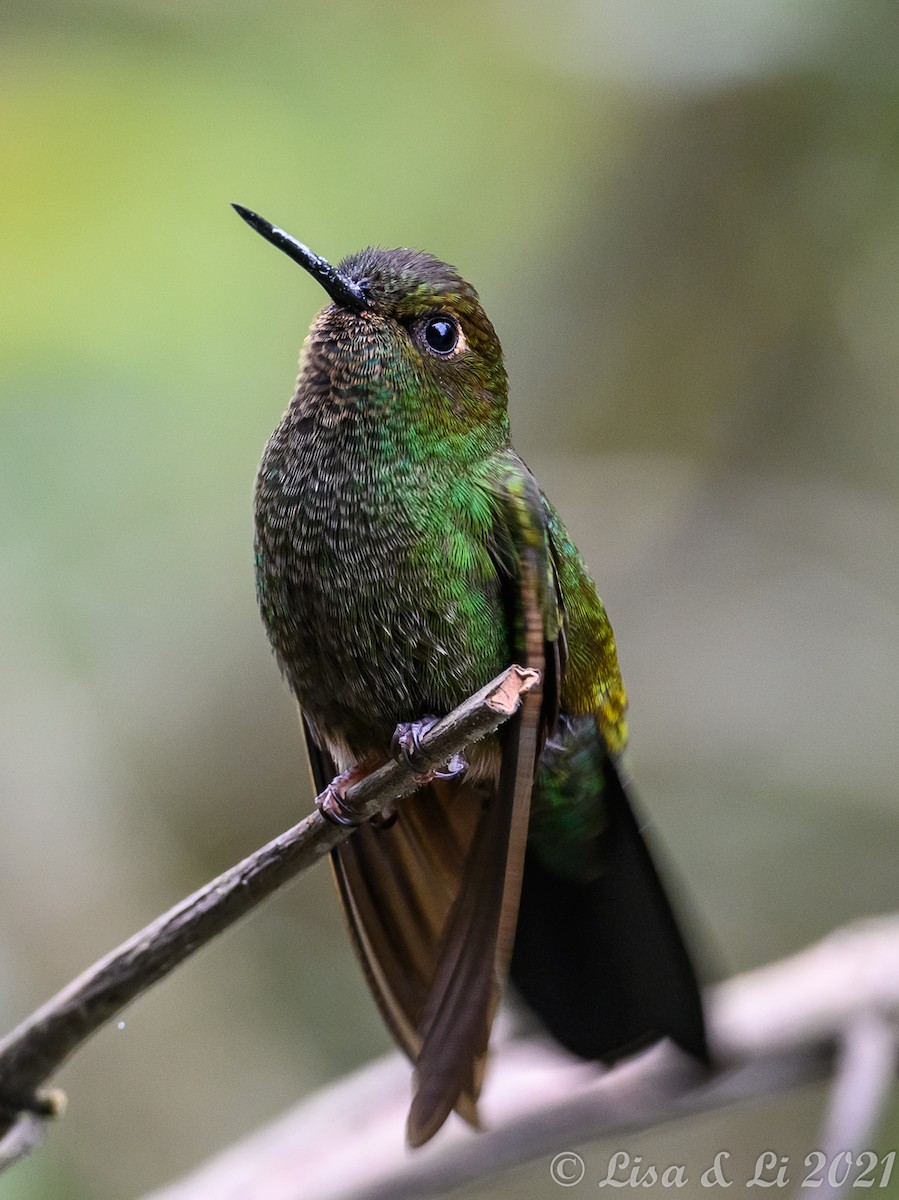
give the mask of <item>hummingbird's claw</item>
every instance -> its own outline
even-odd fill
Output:
[[[434,778],[442,780],[451,780],[459,777],[467,771],[469,764],[464,751],[460,751],[453,755],[444,766],[444,769],[433,773]]]
[[[353,827],[369,822],[378,829],[386,829],[393,825],[397,818],[397,807],[394,801],[389,802],[380,812],[369,818],[362,816],[358,811],[347,799],[348,790],[363,779],[378,763],[371,760],[364,760],[345,771],[332,780],[315,800],[316,807],[323,817],[331,823],[344,827]]]
[[[344,787],[341,786],[341,776],[331,782],[315,800],[316,806],[323,817],[331,823],[345,827],[350,827],[362,824],[366,821],[351,806],[346,803]]]
[[[391,754],[397,761],[423,780],[431,776],[435,764],[421,743],[421,738],[439,719],[430,715],[418,721],[402,723],[397,726],[391,741]]]
[[[469,764],[463,752],[455,754],[447,763],[441,764],[439,760],[435,761],[421,743],[421,739],[438,721],[438,717],[428,716],[417,721],[398,724],[391,742],[391,753],[394,758],[414,773],[418,781],[427,782],[433,779],[453,779],[464,773]]]
[[[332,823],[346,827],[356,826],[365,823],[368,818],[361,816],[351,803],[347,802],[347,793],[350,788],[364,778],[376,763],[364,759],[343,772],[331,781],[315,801],[317,807],[322,816]]]

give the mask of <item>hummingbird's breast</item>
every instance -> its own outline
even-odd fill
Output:
[[[508,665],[508,638],[497,573],[489,551],[492,519],[489,488],[477,463],[459,464],[445,444],[427,445],[403,424],[402,415],[353,390],[319,386],[307,367],[295,399],[265,451],[256,482],[256,581],[261,611],[275,654],[306,716],[331,747],[346,746],[349,759],[386,750],[397,723],[447,712]]]

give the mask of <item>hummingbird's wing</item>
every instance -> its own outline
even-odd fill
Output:
[[[415,1066],[415,1090],[406,1133],[411,1145],[420,1145],[434,1135],[454,1107],[469,1123],[478,1124],[476,1104],[482,1080],[490,1031],[512,954],[526,844],[531,789],[543,732],[556,711],[561,647],[541,498],[536,483],[518,459],[510,459],[490,482],[498,498],[494,555],[510,632],[509,661],[545,672],[544,686],[527,694],[518,714],[499,732],[500,762],[498,783],[490,790],[461,781],[434,781],[403,803],[396,823],[389,827],[363,826],[331,855],[335,877],[352,938],[370,986],[389,1029]],[[333,778],[333,767],[306,729],[317,789]]]
[[[694,968],[658,866],[665,866],[646,831],[619,771],[618,756],[625,743],[625,701],[610,624],[580,556],[560,520],[547,502],[549,538],[571,657],[561,687],[561,720],[542,756],[532,803],[532,816],[511,976],[520,993],[559,1042],[580,1056],[611,1062],[666,1035],[700,1062],[709,1061],[701,996]]]
[[[331,854],[332,868],[351,938],[383,1018],[396,1041],[416,1067],[416,1088],[408,1125],[408,1142],[418,1146],[433,1135],[454,1108],[469,1123],[478,1127],[477,1103],[485,1068],[489,1034],[511,952],[526,831],[516,829],[514,795],[508,800],[512,767],[507,767],[495,797],[463,782],[435,780],[404,801],[397,821],[391,826],[364,825]],[[312,740],[307,728],[316,787],[319,791],[335,776],[333,766]],[[511,732],[502,761],[517,764],[515,735]],[[510,864],[509,846],[519,848]],[[527,782],[529,796],[534,767]],[[504,904],[504,890],[512,892]]]
[[[415,1092],[406,1129],[410,1145],[422,1144],[438,1130],[460,1094],[478,1098],[491,1026],[508,973],[514,942],[525,855],[532,786],[546,722],[557,709],[559,618],[552,575],[542,498],[535,480],[517,457],[510,455],[498,460],[492,484],[499,503],[493,553],[504,592],[510,660],[541,671],[542,687],[526,695],[518,714],[500,730],[501,764],[497,789],[484,808],[461,878],[461,885],[440,940],[438,967],[419,1026],[422,1043],[415,1065]]]
[[[443,934],[460,893],[470,852],[484,812],[485,793],[461,783],[434,781],[405,800],[398,820],[390,826],[364,825],[331,854],[331,865],[350,935],[367,981],[386,1024],[399,1046],[413,1063],[418,1062],[423,1042],[421,1028],[425,1007],[437,975]],[[484,1064],[477,1062],[471,1079],[459,1085],[446,1113],[455,1107],[463,1118],[477,1126],[476,1099]],[[321,791],[337,773],[330,756],[316,744],[307,723],[303,722],[316,790]]]

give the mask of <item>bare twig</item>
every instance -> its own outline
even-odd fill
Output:
[[[0,1141],[0,1171],[5,1170],[28,1155],[42,1144],[46,1135],[47,1125],[46,1117],[30,1112],[24,1112],[19,1114]]]
[[[437,1139],[410,1157],[404,1148],[402,1132],[408,1100],[408,1064],[393,1055],[330,1087],[181,1180],[144,1200],[419,1200],[439,1196],[513,1165],[518,1166],[590,1139],[651,1127],[689,1114],[777,1094],[830,1075],[841,1035],[864,1014],[877,1013],[894,1035],[899,1015],[899,916],[846,929],[792,957],[727,981],[710,992],[708,1007],[711,1043],[722,1068],[707,1081],[696,1081],[674,1050],[663,1045],[610,1071],[573,1060],[542,1042],[507,1041],[493,1056],[480,1107],[489,1131],[477,1136],[457,1121],[446,1126]],[[334,1128],[340,1128],[340,1153],[334,1153]]]
[[[22,1131],[33,1122],[15,1121],[15,1114],[29,1112],[36,1118],[50,1115],[54,1106],[36,1091],[92,1033],[186,958],[348,837],[353,830],[331,824],[317,811],[191,895],[78,977],[0,1042],[0,1136],[14,1123]],[[537,684],[539,673],[513,666],[422,735],[422,748],[435,762],[442,763],[494,730],[517,711],[521,695]],[[346,803],[364,819],[373,816],[387,804],[414,791],[421,783],[411,769],[391,760],[347,790]]]
[[[821,1143],[823,1158],[829,1163],[848,1154],[853,1161],[872,1144],[891,1093],[899,1050],[899,1024],[895,1016],[878,1009],[863,1009],[846,1030],[837,1056],[835,1081],[832,1089]],[[816,1200],[835,1200],[853,1187],[856,1173],[849,1169],[837,1171],[835,1177],[843,1181],[835,1184],[829,1175],[822,1179]]]

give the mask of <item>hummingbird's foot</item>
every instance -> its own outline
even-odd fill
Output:
[[[443,766],[443,770],[433,771],[433,778],[441,780],[451,780],[461,777],[468,769],[469,765],[465,752],[461,751],[454,754]]]
[[[370,822],[378,831],[390,828],[397,820],[398,810],[396,801],[389,801],[374,817],[366,818],[347,800],[347,792],[380,764],[383,760],[370,757],[343,772],[331,781],[315,801],[317,807],[322,816],[331,823],[346,827],[353,827]]]
[[[417,777],[427,778],[434,765],[428,754],[421,745],[421,736],[429,730],[437,721],[437,717],[426,717],[416,722],[400,723],[396,728],[391,741],[391,754],[399,763],[415,773]]]
[[[335,780],[328,785],[315,801],[318,810],[325,819],[334,824],[351,827],[364,823],[364,818],[360,817],[346,801],[339,786]]]
[[[460,752],[444,763],[434,759],[421,743],[421,739],[440,719],[429,715],[418,721],[398,724],[391,742],[391,753],[394,758],[414,773],[417,780],[427,782],[433,779],[440,779],[444,780],[457,778],[467,770],[468,764],[465,754]]]
[[[370,765],[361,763],[355,765],[342,773],[329,783],[315,801],[318,810],[325,819],[340,826],[356,826],[365,823],[366,818],[360,815],[353,805],[347,802],[347,792],[355,784],[365,777],[370,769]]]

